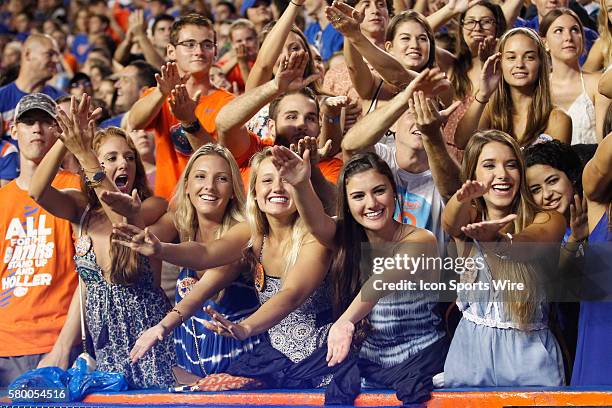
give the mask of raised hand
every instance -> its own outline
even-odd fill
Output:
[[[219,335],[227,337],[232,337],[237,340],[244,340],[250,336],[249,330],[240,324],[233,323],[217,312],[210,306],[203,310],[211,317],[211,322],[203,321],[205,327]]]
[[[333,324],[330,329],[327,342],[328,351],[326,358],[329,367],[331,367],[342,362],[348,355],[351,345],[355,328],[353,323],[348,320],[340,319]]]
[[[310,179],[311,172],[310,159],[310,149],[305,149],[302,158],[296,153],[285,147],[276,145],[272,150],[272,162],[279,171],[280,177],[293,186],[301,183],[306,182]]]
[[[409,100],[412,96],[415,91],[423,91],[426,96],[435,96],[450,87],[450,82],[447,78],[445,73],[438,68],[433,68],[429,69],[425,69],[420,73],[409,83],[404,92],[404,96]]]
[[[131,196],[121,192],[103,191],[100,195],[100,199],[112,209],[116,213],[128,218],[132,217],[140,211],[141,205],[141,201],[136,189],[133,189]]]
[[[360,31],[360,25],[364,18],[364,14],[345,3],[338,1],[334,1],[331,6],[325,8],[325,13],[327,18],[336,30],[348,38],[355,37]]]
[[[157,237],[146,228],[144,231],[137,227],[129,224],[120,223],[118,224],[113,224],[113,233],[116,237],[112,239],[112,242],[125,246],[145,256],[152,257],[159,257],[161,254],[161,243]]]
[[[478,93],[482,94],[478,99],[481,101],[487,101],[495,91],[501,79],[502,75],[500,64],[501,57],[501,53],[497,52],[489,57],[485,62],[482,69],[480,79],[480,87]]]
[[[349,102],[349,98],[346,96],[333,96],[331,97],[326,97],[321,104],[321,113],[325,116],[332,118],[338,117],[341,115],[342,109],[347,106]]]
[[[461,228],[461,231],[467,236],[475,240],[485,242],[490,242],[498,240],[502,234],[500,232],[505,226],[514,220],[518,216],[515,214],[511,214],[499,220],[490,220],[469,224]]]
[[[178,70],[177,64],[173,62],[170,62],[161,66],[160,74],[155,74],[155,77],[159,91],[166,97],[174,90],[177,85],[183,85],[187,80],[190,74],[181,77]]]
[[[577,193],[574,196],[574,203],[570,204],[570,223],[571,233],[570,237],[576,242],[585,240],[589,235],[587,211],[587,202],[586,197],[583,196],[582,201]]]
[[[464,12],[480,1],[481,0],[449,0],[447,4],[448,9],[455,14],[459,14]]]
[[[440,128],[448,119],[448,118],[456,108],[460,105],[460,101],[453,102],[446,110],[438,111],[434,103],[430,98],[426,98],[422,91],[413,92],[413,98],[409,100],[409,109],[414,112],[417,129],[425,136],[437,136],[440,132]]]
[[[93,119],[87,120],[90,117],[88,104],[86,100],[88,97],[83,98],[80,105],[87,110],[82,111],[80,106],[77,109],[74,97],[71,101],[70,116],[60,109],[57,110],[57,121],[58,125],[61,130],[57,135],[67,148],[80,162],[84,154],[92,151],[92,142],[95,131],[95,123]]]
[[[311,166],[315,165],[322,159],[326,157],[329,153],[331,149],[331,140],[327,140],[323,148],[318,148],[318,138],[306,136],[298,141],[297,145],[292,143],[290,146],[290,150],[297,154],[300,157],[304,157],[305,151],[308,150],[310,151],[310,162]]]
[[[481,182],[473,180],[467,180],[457,192],[456,195],[457,200],[462,203],[480,197],[484,195],[488,189],[487,185]]]
[[[279,92],[285,92],[299,90],[320,78],[318,73],[311,75],[307,78],[302,78],[308,62],[308,54],[304,51],[299,51],[293,52],[288,56],[282,56],[279,67],[274,79]]]
[[[130,352],[129,356],[132,364],[136,363],[142,357],[157,344],[158,341],[162,341],[166,335],[165,330],[161,325],[158,324],[144,331],[136,341],[133,347]]]
[[[248,60],[250,56],[248,52],[248,48],[244,44],[240,44],[235,47],[234,48],[234,52],[237,60],[247,61]]]
[[[494,54],[498,44],[498,39],[492,36],[487,36],[483,41],[478,44],[478,54],[479,58],[484,65],[488,58]]]
[[[187,125],[194,123],[197,119],[195,114],[195,110],[199,102],[201,95],[201,91],[197,91],[193,99],[189,95],[185,84],[175,86],[175,87],[171,92],[171,97],[169,100],[169,106],[174,116],[182,123]]]
[[[344,122],[344,132],[348,131],[357,121],[361,115],[362,111],[361,104],[357,101],[350,100],[346,107],[345,111]]]
[[[135,39],[142,36],[146,35],[145,23],[144,12],[142,9],[136,9],[129,14],[128,21],[128,35],[130,35]]]

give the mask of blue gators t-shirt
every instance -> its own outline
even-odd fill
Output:
[[[0,179],[7,180],[12,180],[18,177],[19,171],[19,153],[17,148],[14,144],[7,140],[1,138],[0,143]]]
[[[304,33],[309,43],[319,50],[323,61],[329,60],[335,52],[342,50],[344,39],[343,35],[336,30],[330,23],[322,31],[319,22],[314,22],[307,27]]]

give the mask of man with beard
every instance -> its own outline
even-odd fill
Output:
[[[312,78],[303,79],[303,73],[308,56],[302,51],[293,53],[281,64],[275,78],[264,84],[248,91],[225,106],[217,117],[217,129],[220,143],[228,148],[234,156],[240,168],[243,178],[248,186],[249,161],[255,153],[272,144],[272,142],[261,139],[249,132],[236,132],[238,128],[244,129],[245,123],[264,106],[269,103],[269,118],[268,125],[273,144],[288,147],[292,145],[312,149],[313,141],[317,139],[321,131],[319,103],[316,96],[307,86]],[[317,165],[312,167],[311,181],[315,190],[327,209],[332,208],[335,197],[335,188],[332,183],[336,182],[342,163],[338,158],[322,158]],[[339,123],[341,106],[326,107],[322,116],[324,121],[331,124]],[[329,141],[323,150],[329,150]]]

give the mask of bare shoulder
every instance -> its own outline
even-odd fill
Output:
[[[403,230],[401,235],[403,238],[400,242],[408,242],[430,244],[437,244],[437,240],[434,234],[428,230],[410,225],[406,224],[402,225]]]

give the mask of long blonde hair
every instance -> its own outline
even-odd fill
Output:
[[[231,173],[233,192],[233,197],[229,202],[225,210],[220,228],[215,233],[215,238],[219,238],[233,226],[238,223],[244,221],[245,199],[243,183],[238,166],[233,156],[229,150],[217,144],[213,144],[209,143],[202,146],[192,154],[177,184],[176,190],[172,200],[172,206],[175,206],[176,210],[173,221],[182,242],[195,240],[198,229],[198,219],[196,211],[188,195],[187,185],[191,171],[196,160],[203,156],[215,155],[225,160],[230,167]]]
[[[138,254],[130,249],[122,245],[113,242],[114,234],[109,235],[110,245],[111,267],[109,279],[112,283],[124,285],[130,285],[136,283],[140,274],[138,270]],[[133,142],[122,129],[115,127],[110,127],[96,132],[92,141],[92,146],[97,155],[106,140],[113,137],[117,137],[125,140],[128,146],[135,156],[135,176],[133,188],[135,188],[140,199],[142,201],[153,195],[148,183],[145,170],[137,150]],[[86,192],[91,210],[100,210],[101,204],[94,190],[86,185],[82,177],[81,189]]]
[[[547,127],[550,114],[554,110],[550,90],[550,82],[549,75],[551,71],[549,59],[543,41],[535,31],[525,28],[515,28],[508,31],[501,37],[497,50],[502,53],[509,38],[519,35],[523,35],[531,39],[537,45],[537,53],[540,63],[537,79],[532,96],[533,100],[527,113],[527,124],[522,138],[519,142],[521,146],[530,145]],[[514,136],[518,140],[518,136],[513,127],[513,115],[515,111],[508,83],[503,78],[499,82],[497,90],[493,94],[490,102],[486,107],[492,129],[497,129]]]
[[[612,41],[612,24],[610,21],[605,0],[600,0],[600,10],[598,16],[598,27],[599,35],[602,40],[604,44],[604,60],[603,67],[605,68],[611,63]]]
[[[268,147],[252,156],[250,163],[250,171],[249,186],[246,205],[247,220],[251,226],[251,230],[262,236],[266,236],[270,234],[270,227],[265,213],[260,210],[256,198],[256,184],[258,171],[260,166],[263,161],[272,157],[272,148]],[[296,211],[293,217],[292,224],[292,231],[290,239],[283,244],[282,251],[285,260],[284,275],[295,264],[303,243],[308,232],[304,224],[297,211]]]
[[[520,175],[520,185],[518,193],[512,202],[510,212],[517,215],[513,227],[513,233],[519,233],[528,226],[533,223],[535,216],[541,209],[534,201],[528,187],[524,162],[519,145],[509,134],[496,130],[487,130],[476,133],[470,140],[466,148],[461,170],[462,181],[475,180],[478,161],[485,145],[495,142],[505,145],[512,150],[516,158]],[[541,294],[537,282],[537,270],[533,269],[533,264],[499,259],[491,259],[497,257],[488,257],[488,261],[492,263],[491,272],[495,279],[507,279],[511,282],[523,283],[528,290],[522,291],[505,291],[504,298],[510,306],[508,312],[510,318],[521,326],[530,323],[533,319],[536,307]],[[478,214],[482,215],[482,219],[489,219],[484,198],[480,197],[474,201]]]

